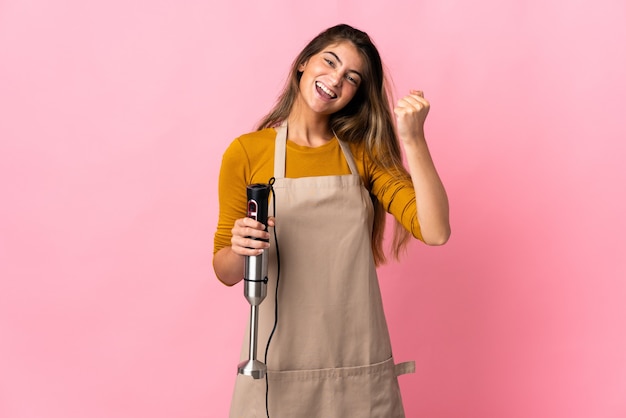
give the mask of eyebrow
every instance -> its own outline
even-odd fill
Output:
[[[333,55],[337,61],[341,64],[342,64],[342,62],[338,55],[335,53],[331,51],[323,51],[326,53]],[[363,78],[363,76],[358,71],[351,69],[349,71],[354,73],[358,75],[362,80]]]

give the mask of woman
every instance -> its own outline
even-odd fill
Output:
[[[219,183],[220,212],[213,261],[216,276],[227,285],[234,285],[244,277],[244,258],[269,251],[268,296],[259,308],[259,347],[265,347],[274,325],[274,309],[278,303],[277,327],[267,351],[267,382],[238,375],[230,417],[265,417],[267,407],[272,417],[404,417],[397,376],[412,370],[410,364],[394,365],[375,267],[386,260],[382,247],[385,211],[394,215],[397,225],[391,252],[396,258],[411,235],[430,245],[444,245],[450,234],[447,196],[428,151],[423,127],[430,105],[421,92],[412,91],[391,110],[380,55],[367,34],[347,25],[339,25],[323,31],[306,46],[293,63],[287,84],[275,107],[261,122],[258,131],[236,138],[224,154]],[[269,218],[270,232],[266,232],[263,225],[246,216],[246,185],[266,182],[274,176],[272,207],[277,216]],[[271,234],[278,238],[280,261],[277,257]],[[401,142],[410,172],[403,168]],[[247,357],[247,341],[243,341],[242,358]]]

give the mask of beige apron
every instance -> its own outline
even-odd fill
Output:
[[[268,354],[269,418],[395,418],[404,416],[397,375],[414,371],[414,362],[394,364],[370,242],[373,214],[373,206],[368,192],[363,186],[348,145],[339,142],[351,171],[350,175],[295,178],[285,178],[286,125],[277,128],[274,173],[275,179],[272,205],[276,204],[276,228],[280,257],[279,312],[277,329],[270,344]],[[266,417],[265,403],[266,381],[238,374],[230,412],[230,418]],[[266,343],[274,323],[274,315],[277,266],[275,249],[273,245],[269,259],[267,297],[259,307],[258,359],[264,361]],[[242,347],[242,360],[247,359],[248,342],[246,337]]]

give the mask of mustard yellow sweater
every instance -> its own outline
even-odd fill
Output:
[[[240,136],[233,141],[224,153],[219,178],[219,216],[217,229],[214,240],[214,253],[226,246],[230,246],[231,230],[236,219],[246,216],[247,199],[246,186],[255,183],[267,183],[274,173],[274,156],[276,132],[272,127]],[[410,180],[396,178],[373,162],[360,144],[349,144],[363,185],[382,203],[383,207],[397,219],[415,238],[422,239],[418,222],[414,189]],[[351,174],[338,140],[334,139],[322,146],[314,148],[301,146],[287,140],[285,177],[290,178]]]

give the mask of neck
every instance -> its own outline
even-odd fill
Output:
[[[287,139],[299,145],[314,147],[320,146],[325,144],[333,138],[334,134],[330,128],[328,115],[322,115],[312,112],[302,112],[298,110],[299,106],[295,105],[287,119],[288,127]]]

